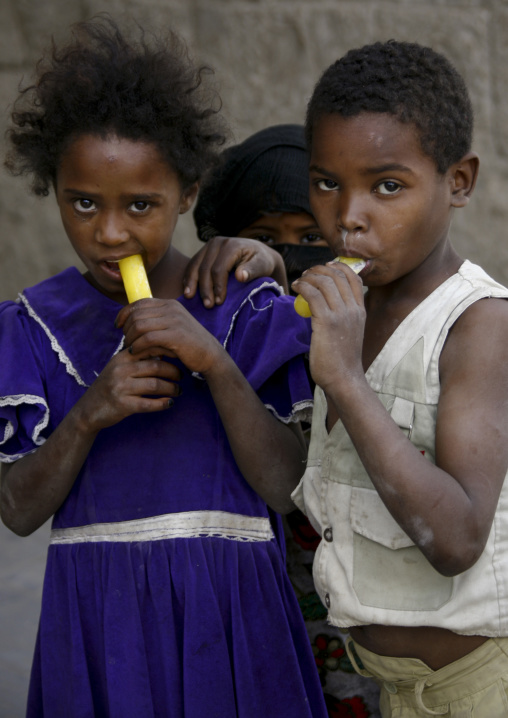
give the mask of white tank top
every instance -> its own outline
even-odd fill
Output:
[[[443,627],[461,634],[508,637],[508,484],[505,480],[486,547],[480,558],[470,569],[455,577],[446,577],[438,573],[390,514],[376,491],[341,422],[337,421],[329,435],[326,429],[326,400],[321,388],[316,388],[307,470],[293,495],[293,500],[308,516],[314,527],[323,537],[315,557],[313,571],[316,588],[329,613],[329,622],[340,627],[369,624]],[[440,393],[439,357],[450,328],[467,307],[484,297],[508,297],[508,289],[494,281],[479,267],[466,260],[455,274],[443,283],[404,320],[389,339],[366,373],[369,384],[401,429],[430,461],[434,462],[434,443],[437,408]]]

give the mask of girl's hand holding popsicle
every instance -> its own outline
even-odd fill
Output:
[[[119,326],[123,328],[129,352],[139,358],[155,358],[153,353],[170,358],[177,357],[191,370],[205,374],[208,368],[218,362],[212,358],[219,354],[223,354],[222,348],[215,338],[198,323],[178,301],[157,299],[150,307],[122,309],[117,320]],[[140,299],[152,297],[143,261],[141,255],[135,255],[119,260],[119,266],[128,300],[130,304]],[[145,337],[149,325],[150,339]],[[158,341],[157,346],[152,343],[155,337]],[[170,309],[167,302],[172,302]]]

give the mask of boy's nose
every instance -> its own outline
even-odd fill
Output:
[[[116,246],[125,242],[129,238],[129,233],[121,219],[114,213],[106,213],[99,220],[96,229],[96,240],[100,243],[112,246]]]
[[[342,197],[338,209],[337,221],[338,227],[348,233],[359,232],[364,231],[367,227],[367,220],[364,203],[359,197]]]

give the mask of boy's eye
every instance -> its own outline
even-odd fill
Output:
[[[149,205],[148,201],[143,200],[139,200],[134,202],[131,204],[131,209],[136,213],[140,213],[144,212],[148,209]]]
[[[389,180],[381,182],[376,189],[380,194],[387,195],[394,194],[398,192],[401,188],[401,186],[398,182]]]
[[[95,204],[91,199],[81,198],[74,201],[73,205],[76,210],[82,213],[86,213],[91,212],[95,210]]]
[[[317,187],[322,190],[327,191],[331,191],[336,190],[338,187],[338,183],[330,179],[321,179],[316,182]]]

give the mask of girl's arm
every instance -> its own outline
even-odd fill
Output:
[[[290,496],[304,472],[306,455],[305,442],[299,424],[284,425],[268,411],[226,351],[218,343],[217,357],[204,374],[226,431],[233,454],[241,472],[252,487],[274,511],[284,514],[296,509]]]
[[[138,361],[124,350],[113,358],[96,380],[69,412],[60,424],[37,450],[12,464],[3,464],[0,482],[0,514],[5,525],[18,535],[28,536],[51,517],[64,501],[85,461],[99,431],[134,413],[159,411],[169,407],[171,396],[177,393],[174,382],[179,378],[178,370],[173,365],[143,356],[143,361]]]
[[[420,549],[437,571],[448,576],[459,574],[473,565],[485,547],[508,465],[508,363],[505,356],[508,343],[508,302],[498,299],[489,299],[476,302],[457,320],[450,333],[441,356],[440,367],[441,393],[438,409],[435,448],[436,466],[427,460],[405,436],[389,415],[367,382],[362,364],[362,349],[365,314],[360,283],[342,269],[321,269],[295,284],[311,305],[313,332],[310,356],[311,374],[327,395],[330,416],[340,417],[378,493],[394,518]]]
[[[216,304],[222,304],[226,297],[229,274],[234,270],[236,279],[243,283],[262,276],[273,277],[284,289],[288,293],[287,277],[282,256],[262,242],[253,239],[241,238],[229,238],[217,236],[210,240],[190,259],[184,274],[184,295],[188,298],[194,297],[199,284],[200,295],[206,307],[211,308]]]
[[[238,367],[220,343],[176,300],[151,300],[124,307],[118,316],[117,325],[124,328],[126,344],[134,356],[149,349],[154,354],[178,357],[190,371],[199,373],[206,379],[229,440],[234,457],[244,477],[269,506],[279,513],[287,513],[295,508],[290,496],[303,473],[306,454],[305,442],[298,424],[286,425],[278,420],[268,411]]]

